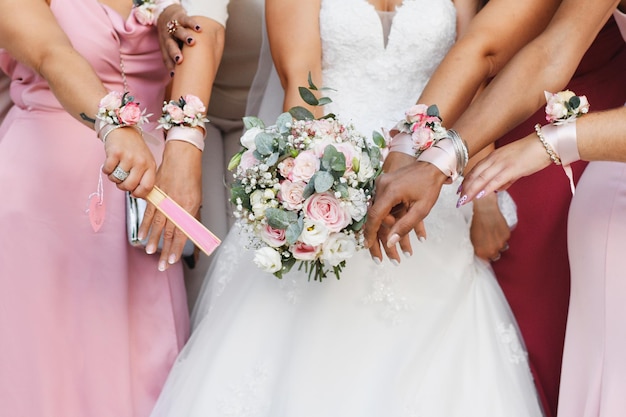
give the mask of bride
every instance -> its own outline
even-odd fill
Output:
[[[471,207],[456,208],[455,184],[444,188],[434,209],[426,220],[427,241],[411,240],[414,254],[398,264],[374,262],[366,250],[349,259],[340,280],[307,281],[307,275],[294,269],[280,280],[254,266],[252,251],[245,250],[247,239],[236,226],[225,239],[211,268],[194,314],[194,333],[175,364],[152,417],[220,416],[323,417],[439,416],[444,417],[537,417],[542,415],[527,361],[527,356],[514,319],[489,266],[475,257],[469,234]],[[316,84],[332,87],[331,102],[324,110],[352,123],[367,136],[374,130],[393,126],[419,97],[426,82],[456,38],[457,18],[476,6],[474,0],[309,0],[266,0],[267,26],[273,56],[285,90],[284,108],[302,104],[296,87],[305,85],[310,70]]]

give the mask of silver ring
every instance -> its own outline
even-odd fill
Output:
[[[128,177],[130,173],[120,168],[119,165],[114,169],[114,170],[111,175],[115,178],[122,182]]]
[[[499,252],[498,255],[497,254],[494,258],[490,258],[490,261],[494,262],[498,261],[501,257],[501,255]]]

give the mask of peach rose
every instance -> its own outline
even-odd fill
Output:
[[[308,182],[313,175],[319,170],[320,166],[320,161],[313,151],[303,151],[295,158],[294,162],[294,166],[289,179],[295,182],[299,181],[303,181]]]
[[[284,180],[281,184],[280,191],[278,194],[278,199],[282,202],[283,206],[289,210],[298,210],[302,208],[302,204],[304,200],[303,196],[303,192],[306,185],[303,181],[293,182],[289,180]]]

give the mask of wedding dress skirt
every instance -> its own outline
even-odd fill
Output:
[[[246,249],[248,237],[234,226],[216,254],[194,313],[192,337],[177,360],[152,417],[246,416],[281,417],[388,417],[413,416],[440,417],[538,417],[542,415],[517,326],[489,265],[476,258],[469,238],[470,206],[455,208],[457,183],[443,188],[439,200],[426,220],[427,240],[421,243],[412,235],[413,255],[395,266],[387,260],[378,266],[365,250],[348,260],[339,280],[331,276],[321,282],[307,280],[307,274],[294,268],[281,279],[260,271],[253,262],[253,252]],[[428,79],[454,40],[455,12],[451,1],[405,0],[393,18],[386,46],[380,19],[373,6],[364,0],[322,0],[320,15],[324,85],[334,88],[328,109],[364,132],[391,126],[418,97]]]

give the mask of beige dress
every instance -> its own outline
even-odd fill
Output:
[[[209,123],[207,130],[206,146],[203,156],[203,203],[201,211],[202,222],[220,238],[224,238],[232,222],[232,210],[229,203],[229,192],[225,184],[229,182],[232,175],[226,168],[230,159],[240,148],[239,140],[243,129],[242,117],[245,115],[248,93],[257,69],[257,64],[262,37],[263,0],[189,0],[184,4],[189,14],[207,16],[225,25],[227,16],[225,47],[223,57],[214,84],[208,112]],[[185,268],[185,274],[190,308],[192,308],[201,284],[210,263],[210,258],[202,253],[194,269]]]

